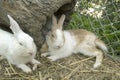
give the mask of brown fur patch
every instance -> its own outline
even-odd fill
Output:
[[[78,29],[76,30],[68,30],[66,31],[70,32],[71,35],[75,38],[78,45],[76,47],[81,43],[85,41],[87,41],[88,38],[85,37],[98,37],[94,35],[95,34],[91,32],[83,29]],[[88,39],[91,40],[93,38]]]

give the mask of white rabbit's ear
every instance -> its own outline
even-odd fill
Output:
[[[21,28],[20,28],[18,23],[9,15],[7,15],[10,21],[10,28],[14,34],[16,34],[22,31]]]
[[[52,17],[52,31],[56,30],[58,25],[57,24],[57,20],[54,14]]]
[[[62,29],[65,18],[65,15],[63,14],[60,18],[58,22],[58,25],[59,29],[63,30]]]

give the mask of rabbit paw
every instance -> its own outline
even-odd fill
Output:
[[[21,69],[26,73],[29,73],[33,71],[29,68],[29,67],[24,64],[19,64],[21,65],[16,65]]]
[[[57,59],[57,57],[55,56],[50,56],[47,58],[51,61],[56,61]]]
[[[48,56],[48,53],[43,53],[42,52],[41,57],[45,57]]]
[[[35,70],[39,64],[42,64],[40,62],[35,59],[34,59],[30,62],[33,64],[33,68],[31,69]]]
[[[29,68],[26,68],[22,70],[27,73],[31,73],[33,71]]]
[[[100,66],[102,64],[100,63],[95,63],[93,67],[94,69]]]

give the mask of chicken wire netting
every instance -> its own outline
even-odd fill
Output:
[[[93,32],[98,36],[107,44],[109,51],[110,54],[114,56],[117,55],[117,56],[120,55],[120,1],[118,0],[77,0],[77,3],[75,9],[76,12],[72,15],[72,19],[70,25],[67,27],[70,29],[76,29],[80,28],[81,30],[81,28],[86,29]]]

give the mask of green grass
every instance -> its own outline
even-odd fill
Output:
[[[108,18],[104,17],[100,19],[91,17],[92,16],[87,15],[83,15],[77,12],[75,12],[72,16],[72,18],[70,23],[67,27],[67,29],[85,29],[94,33],[100,38],[107,44],[109,50],[109,54],[113,55],[114,56],[120,55],[120,25],[119,27],[120,23],[119,21],[118,23],[116,22],[111,23],[111,22]]]

